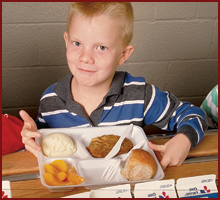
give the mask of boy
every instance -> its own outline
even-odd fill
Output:
[[[81,2],[71,4],[68,22],[68,32],[64,32],[64,38],[66,45],[66,55],[71,75],[62,79],[47,89],[41,98],[38,117],[36,122],[37,126],[33,120],[26,112],[20,110],[20,114],[25,123],[21,133],[25,147],[35,155],[37,150],[41,151],[41,147],[36,144],[33,138],[40,137],[40,133],[37,132],[37,128],[79,127],[100,126],[132,124],[143,127],[144,125],[153,124],[162,129],[169,130],[177,129],[177,134],[164,145],[156,145],[149,142],[149,147],[156,151],[160,152],[162,156],[161,165],[164,170],[168,165],[173,166],[180,165],[185,159],[190,149],[200,142],[204,134],[206,127],[204,112],[199,108],[185,102],[180,102],[172,93],[160,91],[157,87],[146,83],[143,77],[133,77],[126,72],[116,72],[117,65],[123,65],[134,50],[134,46],[129,44],[132,38],[133,24],[133,12],[131,4],[126,2]]]

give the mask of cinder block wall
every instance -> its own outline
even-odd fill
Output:
[[[154,84],[162,90],[173,92],[180,99],[184,101],[190,101],[199,107],[207,94],[218,82],[218,2],[213,2],[134,2],[133,5],[135,15],[134,34],[132,42],[135,46],[135,51],[124,66],[119,66],[117,70],[125,70],[135,76],[144,76],[147,82]],[[18,113],[20,109],[24,109],[35,119],[36,117],[40,98],[45,89],[69,73],[65,56],[65,46],[62,33],[66,30],[67,19],[70,2],[2,2],[2,113],[7,113],[19,117]]]

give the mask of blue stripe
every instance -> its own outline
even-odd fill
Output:
[[[129,83],[133,81],[137,82],[141,82],[145,83],[145,79],[142,77],[134,77],[129,74],[130,73],[125,72],[126,74],[125,83]]]
[[[166,130],[171,131],[169,130],[173,130],[176,125],[177,127],[180,121],[181,123],[181,120],[185,117],[186,117],[187,114],[194,114],[194,111],[193,113],[191,112],[189,113],[187,109],[190,108],[191,108],[191,104],[186,102],[181,102],[183,103],[180,107],[176,109],[176,114],[173,116],[171,118],[169,122],[169,124]],[[179,118],[177,122],[177,120],[178,116]]]
[[[144,105],[142,104],[127,104],[129,105],[125,105],[113,107],[109,110],[105,110],[104,109],[103,114],[99,122],[99,123],[104,122],[113,122],[117,121],[126,120],[134,118],[143,118],[143,113]]]
[[[75,126],[79,126],[87,124],[89,124],[89,122],[83,118],[77,115],[75,116],[71,115],[73,114],[67,113],[60,113],[62,114],[57,114],[53,115],[45,116],[43,118],[47,123],[50,128],[66,128]]]
[[[145,121],[146,125],[148,125],[154,123],[161,115],[166,107],[168,101],[167,100],[167,93],[160,91],[155,85],[155,98],[145,117]]]

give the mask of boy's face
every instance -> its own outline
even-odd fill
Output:
[[[91,18],[84,18],[79,14],[75,14],[72,19],[69,29],[69,33],[64,32],[64,37],[66,44],[67,51],[66,52],[67,60],[70,70],[74,77],[75,81],[81,85],[86,86],[99,86],[105,84],[110,85],[116,69],[118,65],[122,65],[129,57],[133,50],[133,46],[131,45],[124,47],[122,38],[120,36],[120,30],[116,22],[112,20],[106,16],[95,16]],[[130,46],[130,50],[126,49]]]

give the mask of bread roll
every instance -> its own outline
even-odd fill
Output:
[[[48,157],[61,157],[70,156],[76,151],[76,147],[73,142],[73,141],[68,135],[61,133],[52,133],[48,135],[42,140],[42,145],[41,143],[43,154]]]
[[[133,149],[126,161],[124,168],[121,171],[122,176],[124,176],[127,180],[131,181],[146,180],[151,179],[156,172],[157,168],[157,164],[153,156],[148,152],[142,149]]]

